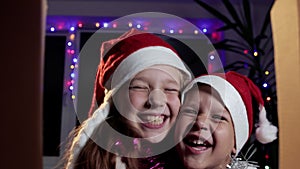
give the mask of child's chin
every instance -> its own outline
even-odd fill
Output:
[[[145,140],[149,141],[151,143],[158,143],[162,141],[166,136],[166,134],[164,133],[148,133],[146,137],[145,136]]]

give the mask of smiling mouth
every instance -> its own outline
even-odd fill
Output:
[[[183,143],[188,146],[191,151],[196,154],[198,154],[212,147],[212,144],[208,141],[202,138],[198,138],[200,137],[193,135],[189,135],[183,139]]]
[[[159,115],[141,115],[140,117],[142,121],[142,123],[141,124],[146,127],[152,129],[157,129],[163,127],[164,123],[168,117],[168,116],[161,114]]]

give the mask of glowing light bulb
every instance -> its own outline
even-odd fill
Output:
[[[174,30],[172,29],[169,31],[172,35],[174,32]]]
[[[210,60],[214,60],[215,56],[213,55],[211,55],[209,56]]]
[[[199,33],[198,30],[194,30],[194,34],[198,34]]]
[[[201,30],[205,33],[207,32],[207,29],[205,28]]]
[[[271,100],[271,97],[267,97],[266,100],[269,101]]]
[[[141,28],[141,25],[139,24],[138,23],[136,27],[139,29]]]
[[[68,42],[67,44],[69,47],[72,46],[72,42]]]
[[[160,32],[165,33],[166,32],[165,29],[161,29],[163,30]]]
[[[77,58],[73,58],[73,62],[76,63],[77,63],[78,59],[77,61]]]
[[[72,86],[70,86],[69,89],[72,90],[75,88]]]
[[[107,28],[108,27],[108,23],[104,22],[103,25],[104,28]]]
[[[80,22],[78,25],[79,28],[82,28],[83,26],[82,22],[81,24]]]
[[[256,56],[258,56],[258,52],[255,51],[253,55]]]
[[[183,30],[181,29],[178,31],[181,35],[183,32]]]
[[[55,27],[51,27],[50,30],[52,32],[56,31],[55,30]]]
[[[70,69],[74,69],[76,67],[74,65],[70,65]]]
[[[265,75],[269,75],[270,72],[269,71],[265,71]]]
[[[98,22],[96,22],[95,25],[98,29],[100,27],[100,23]]]
[[[133,25],[132,22],[129,22],[128,25],[130,27],[134,26]]]
[[[116,28],[117,26],[117,24],[115,22],[112,26],[114,27],[112,28]]]
[[[75,74],[73,73],[72,72],[70,76],[73,78],[75,77]]]
[[[74,31],[75,29],[76,28],[72,26],[71,28],[70,26],[70,31]]]
[[[74,100],[76,97],[77,96],[73,95],[70,97]]]
[[[265,83],[264,82],[263,87],[267,88],[265,87],[268,87],[268,85],[269,84]]]
[[[265,169],[270,169],[270,167],[269,166],[265,166]]]
[[[71,34],[69,38],[71,38],[69,39],[73,41],[75,38],[75,34]]]

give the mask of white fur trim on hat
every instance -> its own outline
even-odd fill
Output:
[[[184,78],[183,80],[187,82],[191,80],[191,74],[177,54],[170,49],[165,47],[159,46],[149,46],[151,47],[146,47],[138,50],[131,54],[121,62],[114,72],[111,77],[112,78],[111,83],[112,84],[108,84],[104,85],[110,90],[113,90],[112,95],[116,91],[127,81],[135,75],[141,71],[154,65],[168,65],[178,69],[184,74]]]

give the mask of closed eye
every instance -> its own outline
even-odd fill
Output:
[[[148,90],[149,92],[148,87],[144,86],[129,86],[129,90],[140,91],[147,91],[148,93]]]

